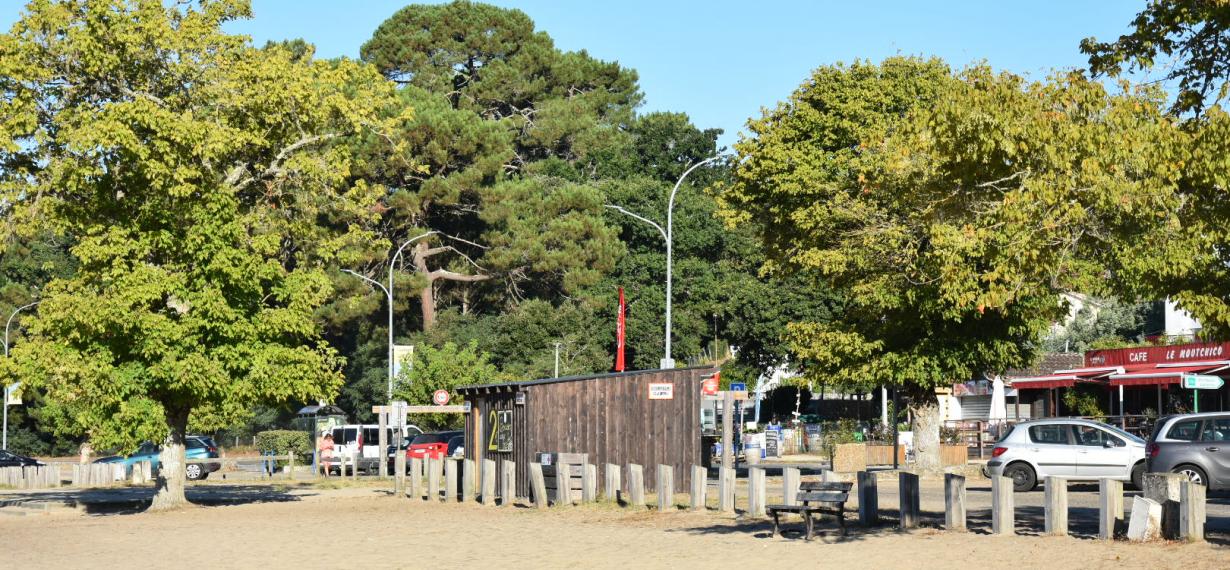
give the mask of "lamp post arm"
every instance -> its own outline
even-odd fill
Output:
[[[386,297],[389,296],[389,290],[381,283],[352,270],[346,269],[342,269],[341,271],[359,278],[385,293]]]
[[[604,207],[618,211],[624,214],[648,224],[652,226],[659,231],[664,240],[668,239],[668,235],[665,229],[657,223],[649,219],[632,212],[620,206],[607,204]]]
[[[9,357],[9,332],[11,323],[18,313],[25,309],[30,308],[42,302],[42,299],[19,307],[11,313],[6,323],[4,335],[4,353],[5,357]]]

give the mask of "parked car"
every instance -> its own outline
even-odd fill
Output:
[[[0,467],[17,467],[40,466],[45,464],[33,458],[20,455],[4,450],[0,450]]]
[[[1206,485],[1211,490],[1230,489],[1230,413],[1222,412],[1175,415],[1159,419],[1147,445],[1148,472],[1169,472],[1182,474],[1192,481]]]
[[[1089,480],[1106,478],[1130,482],[1139,489],[1145,470],[1145,440],[1113,426],[1099,422],[1079,419],[1049,419],[1024,422],[1014,425],[996,444],[983,473],[991,476],[1004,476],[1012,478],[1015,491],[1030,491],[1049,475]]]
[[[332,431],[334,448],[332,460],[325,462],[330,473],[341,474],[341,462],[344,458],[348,464],[350,458],[357,450],[359,457],[359,471],[370,473],[378,468],[381,456],[379,444],[380,429],[376,424],[354,424],[335,427]],[[403,428],[403,450],[407,440],[423,432],[415,425],[408,425]],[[386,438],[389,443],[393,441],[395,433],[393,428],[386,428]]]
[[[465,440],[464,435],[457,435],[448,440],[448,447],[446,452],[448,457],[463,458],[465,454],[464,441]]]
[[[127,469],[137,463],[147,461],[151,463],[151,467],[155,469],[159,468],[161,447],[151,442],[145,442],[140,445],[136,452],[127,456],[111,456],[98,459],[94,463],[122,463]],[[186,459],[206,459],[219,457],[217,446],[209,436],[187,436],[185,442],[186,446],[185,453]],[[203,480],[211,473],[217,471],[221,468],[221,463],[188,463],[185,469],[186,476],[190,480]]]
[[[447,454],[449,441],[456,437],[463,436],[463,431],[444,431],[434,433],[418,435],[411,441],[407,451],[407,458],[418,458],[423,459],[428,458],[443,459]]]

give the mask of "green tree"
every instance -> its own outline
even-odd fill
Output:
[[[5,164],[24,164],[18,175],[5,176],[2,190],[12,233],[30,236],[37,230],[76,237],[70,249],[77,271],[48,283],[28,336],[4,367],[5,376],[26,380],[47,398],[41,414],[59,434],[87,433],[97,447],[131,448],[143,439],[165,442],[153,509],[184,505],[184,438],[188,429],[216,430],[248,415],[253,404],[332,398],[341,385],[341,359],[320,337],[314,313],[332,293],[329,266],[352,262],[374,238],[372,206],[381,189],[345,180],[352,161],[345,140],[363,131],[384,129],[384,109],[394,104],[394,87],[370,67],[349,61],[311,62],[284,48],[255,49],[245,37],[222,34],[224,23],[251,15],[247,0],[203,0],[192,5],[154,0],[32,1],[10,32],[0,37],[0,155]]]
[[[496,382],[500,379],[495,366],[491,364],[488,353],[479,350],[476,341],[461,347],[451,341],[439,347],[428,345],[421,346],[414,354],[412,366],[404,367],[401,375],[396,381],[395,398],[404,400],[413,405],[429,405],[436,390],[449,390],[453,404],[463,401],[455,389],[463,386]],[[457,428],[464,420],[463,416],[451,414],[410,414],[409,422],[426,430]]]
[[[806,371],[864,388],[886,383],[905,387],[913,408],[920,469],[938,469],[939,424],[933,388],[982,373],[997,373],[1029,362],[1043,330],[1061,316],[1060,293],[1106,290],[1105,270],[1132,272],[1159,259],[1151,246],[1167,242],[1180,202],[1176,194],[1179,165],[1172,153],[1183,134],[1164,116],[1158,91],[1107,93],[1104,87],[1073,74],[1034,84],[978,65],[955,75],[939,60],[891,58],[878,65],[867,63],[820,68],[790,99],[751,124],[752,136],[735,146],[742,157],[732,183],[721,195],[729,222],[756,226],[766,244],[769,272],[805,272],[839,292],[843,302],[832,323],[794,322],[788,328],[796,351],[812,364]]]
[[[1230,3],[1225,0],[1151,0],[1146,8],[1139,13],[1131,23],[1132,31],[1111,42],[1101,42],[1093,37],[1084,39],[1080,45],[1081,51],[1089,56],[1089,65],[1093,73],[1115,77],[1126,71],[1148,71],[1160,65],[1165,69],[1163,79],[1169,82],[1177,81],[1177,91],[1172,110],[1178,113],[1190,112],[1197,115],[1226,97],[1230,77]]]
[[[1144,342],[1145,320],[1149,305],[1126,303],[1113,298],[1106,299],[1087,299],[1084,305],[1062,329],[1048,336],[1042,344],[1042,349],[1047,352],[1067,352],[1082,353],[1088,350],[1116,345],[1127,346]]]

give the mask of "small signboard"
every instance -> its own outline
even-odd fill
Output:
[[[732,391],[732,396],[735,401],[743,401],[748,400],[748,391]]]
[[[747,387],[746,383],[730,383],[730,391],[739,392],[747,392]]]
[[[648,400],[668,400],[673,399],[673,383],[650,383],[648,386]]]
[[[780,431],[776,430],[765,430],[765,448],[767,457],[779,457],[781,456],[779,444]]]
[[[717,394],[720,382],[720,377],[718,373],[715,373],[714,375],[704,378],[702,382],[702,395],[715,395]]]
[[[1219,389],[1224,385],[1224,381],[1221,377],[1209,375],[1184,374],[1182,377],[1182,387],[1188,389]]]
[[[439,389],[433,393],[432,400],[434,404],[440,406],[447,405],[449,401],[450,397],[449,392],[443,389]]]

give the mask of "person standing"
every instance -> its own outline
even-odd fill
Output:
[[[334,441],[331,433],[325,433],[319,441],[317,448],[317,453],[321,467],[324,471],[324,476],[329,477],[329,466],[328,461],[332,458],[334,449]]]

